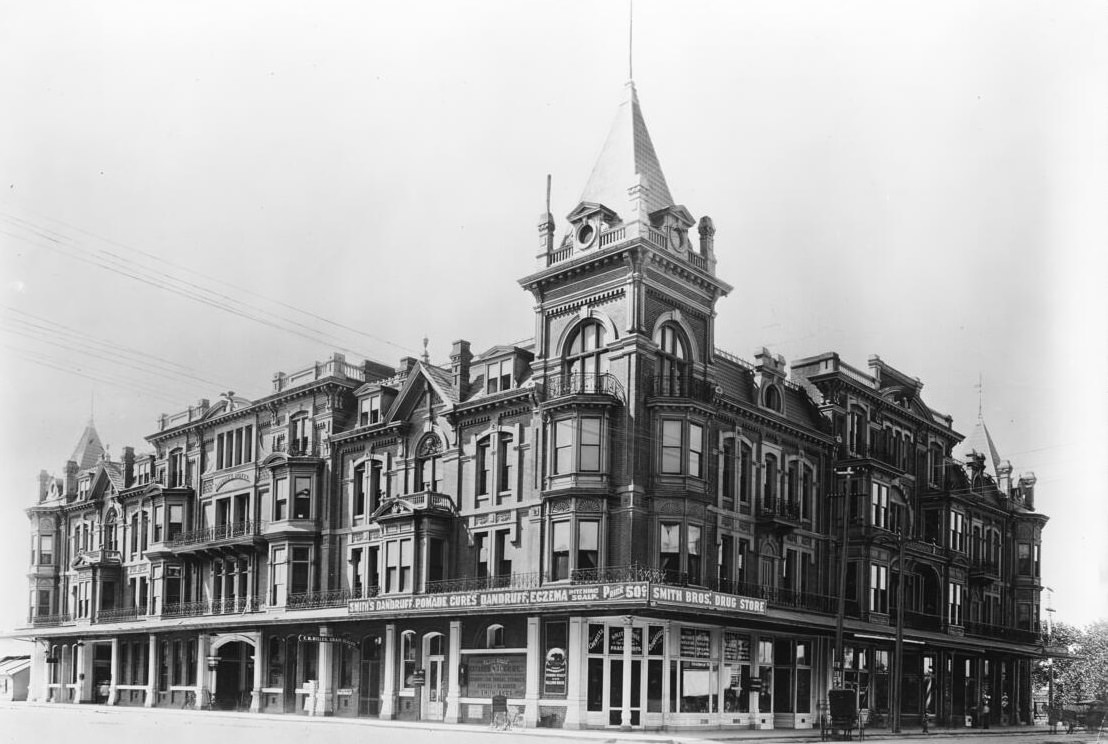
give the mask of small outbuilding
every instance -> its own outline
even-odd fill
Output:
[[[6,656],[0,659],[0,701],[27,701],[31,662],[28,655],[20,656]]]

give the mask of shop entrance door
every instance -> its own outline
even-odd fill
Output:
[[[608,699],[609,725],[618,726],[622,724],[623,718],[624,662],[622,658],[610,658],[608,664]],[[638,659],[631,660],[630,726],[637,727],[641,725],[641,716],[643,695],[642,672],[642,661]]]

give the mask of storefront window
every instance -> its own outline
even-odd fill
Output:
[[[772,713],[773,687],[773,660],[774,648],[772,640],[760,640],[758,646],[759,677],[761,681],[761,690],[759,694],[759,713]]]
[[[725,632],[723,643],[723,673],[724,695],[723,712],[749,712],[750,654],[750,639],[746,636]]]
[[[678,660],[673,660],[670,667],[671,709],[679,702],[679,711],[685,713],[713,713],[716,685],[717,665],[710,661],[710,630],[695,628],[681,628],[679,637]]]

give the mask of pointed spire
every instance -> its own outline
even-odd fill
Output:
[[[72,455],[69,460],[75,462],[80,470],[91,467],[100,461],[106,451],[96,430],[91,417],[78,442]]]
[[[619,107],[609,133],[579,201],[601,204],[616,212],[626,222],[640,218],[646,219],[647,215],[674,203],[645,123],[633,81],[627,81],[624,100]]]
[[[963,448],[963,459],[968,460],[970,453],[974,452],[984,455],[986,472],[995,479],[999,469],[1003,462],[983,418],[979,417],[978,421],[972,433],[965,441]]]

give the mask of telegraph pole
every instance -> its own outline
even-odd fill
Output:
[[[847,551],[849,494],[848,487],[845,483],[839,494],[842,499],[842,531],[840,547],[840,556],[837,617],[834,654],[832,668],[833,677],[832,682],[832,688],[842,688],[844,684],[843,653],[843,630],[845,614],[845,595],[847,572]],[[849,467],[842,470],[836,470],[834,475],[848,479],[844,482],[848,484],[855,473],[854,469]]]

